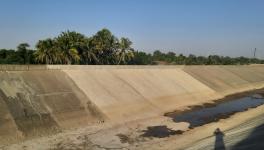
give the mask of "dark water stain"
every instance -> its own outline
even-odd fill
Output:
[[[191,108],[191,110],[186,111],[182,112],[178,112],[166,113],[165,116],[173,118],[174,123],[175,122],[186,122],[190,123],[190,128],[195,128],[193,127],[201,126],[208,123],[218,121],[218,120],[227,118],[236,113],[239,112],[245,111],[251,108],[255,108],[259,106],[264,104],[264,99],[259,97],[257,98],[254,96],[249,96],[247,97],[237,98],[232,100],[226,101],[221,102],[217,104],[208,104],[201,106],[196,106]]]
[[[165,125],[163,126],[151,126],[147,128],[147,130],[142,131],[145,132],[145,133],[140,136],[146,137],[150,137],[163,138],[168,137],[172,135],[181,134],[184,132],[180,130],[174,130],[170,129],[166,126]]]

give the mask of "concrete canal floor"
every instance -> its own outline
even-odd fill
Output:
[[[218,150],[222,150],[224,145],[225,149],[263,149],[264,129],[264,107],[263,105],[256,108],[253,108],[246,111],[237,113],[226,119],[222,119],[217,122],[210,123],[193,129],[187,129],[188,125],[183,123],[182,124],[178,124],[167,118],[153,118],[146,121],[138,122],[132,122],[113,127],[111,124],[106,123],[79,129],[67,131],[51,136],[34,139],[20,143],[2,147],[3,150],[15,150],[19,149],[30,150],[36,150],[34,149],[45,150],[50,149],[57,150],[72,149],[70,150],[85,149],[130,149],[168,149],[207,150],[215,149]],[[170,129],[175,129],[187,130],[184,133],[161,137],[143,137],[144,131],[150,125],[161,125],[166,126]],[[223,132],[223,136],[214,133],[218,127]]]

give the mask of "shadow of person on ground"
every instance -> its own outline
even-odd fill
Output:
[[[215,143],[214,150],[225,150],[226,148],[225,149],[224,138],[224,133],[218,128],[214,131],[215,139]]]
[[[264,124],[263,124],[259,126],[254,129],[249,136],[242,140],[232,147],[232,150],[264,150]]]

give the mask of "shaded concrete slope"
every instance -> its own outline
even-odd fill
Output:
[[[18,137],[22,135],[21,134],[18,129],[14,120],[8,108],[8,107],[4,101],[2,96],[0,96],[0,143],[6,142],[11,140],[15,136],[16,138],[20,138]]]
[[[62,72],[58,70],[52,70],[48,71],[16,71],[0,72],[0,138],[2,142],[18,138],[24,138],[37,136],[56,132],[60,130],[60,129],[69,128],[85,125],[96,120],[100,114],[97,112],[96,107],[93,107],[86,97],[71,80]]]

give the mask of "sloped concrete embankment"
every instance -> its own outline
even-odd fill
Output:
[[[264,87],[264,66],[262,65],[253,65],[251,66],[198,66],[188,66],[183,68],[184,71],[189,74],[193,77],[201,82],[205,85],[212,89],[216,92],[223,96],[246,91],[262,88]]]
[[[213,90],[209,88],[188,74],[181,70],[181,68],[157,69],[153,69],[149,68],[145,69],[102,69],[73,70],[63,70],[83,91],[96,106],[113,121],[118,122],[145,118],[154,116],[161,115],[165,112],[182,108],[186,106],[193,105],[200,103],[206,102],[211,99],[219,98],[218,94]]]
[[[32,137],[49,133],[53,133],[63,129],[85,126],[98,121],[102,119],[116,123],[122,123],[128,121],[158,116],[170,111],[185,109],[189,106],[212,102],[214,100],[222,98],[227,95],[264,87],[264,66],[158,66],[62,66],[58,65],[52,66],[10,66],[0,66],[0,102],[0,139],[19,138]]]
[[[184,109],[191,105],[198,105],[204,103],[209,103],[215,100],[223,98],[228,95],[256,89],[264,87],[264,66],[259,65],[257,66],[151,66],[147,67],[133,66],[120,67],[108,66],[95,66],[93,67],[85,66],[80,69],[73,69],[61,66],[61,68],[80,88],[102,112],[108,116],[111,120],[120,121],[144,118],[157,115],[161,115],[165,112]]]
[[[31,138],[37,136],[56,133],[63,129],[83,126],[96,121],[100,118],[100,113],[79,89],[71,79],[61,71],[57,70],[51,70],[49,71],[43,70],[37,71],[6,71],[0,72],[0,140],[1,143],[5,143],[27,138]]]

